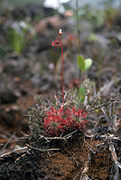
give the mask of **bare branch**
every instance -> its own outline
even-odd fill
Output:
[[[121,95],[119,98],[113,99],[108,102],[105,103],[95,107],[91,109],[88,109],[88,112],[90,112],[94,111],[98,109],[102,109],[100,108],[107,106],[111,104],[120,103],[121,101]]]
[[[55,151],[59,151],[61,149],[57,148],[47,149],[42,149],[31,146],[27,144],[26,145],[27,147],[31,149],[38,150],[36,151],[44,152]]]

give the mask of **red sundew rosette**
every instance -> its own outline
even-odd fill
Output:
[[[55,108],[51,107],[49,111],[47,111],[46,116],[44,119],[44,126],[43,126],[46,130],[48,134],[54,135],[54,134],[58,135],[59,132],[63,132],[68,130],[70,128],[79,128],[77,129],[81,130],[83,126],[84,129],[86,127],[85,123],[89,122],[84,120],[86,119],[85,118],[87,114],[87,113],[83,111],[85,110],[78,110],[76,111],[74,107],[72,109],[68,109],[64,111],[64,109],[65,108],[61,107],[57,110]]]

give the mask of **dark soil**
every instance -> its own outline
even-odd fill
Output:
[[[110,179],[114,175],[110,173],[113,165],[114,164],[111,158],[111,155],[108,148],[98,148],[98,150],[97,151],[96,145],[98,145],[99,140],[91,140],[87,138],[84,138],[83,133],[82,133],[77,136],[64,143],[64,142],[59,143],[61,144],[56,144],[56,145],[59,149],[58,151],[54,151],[42,152],[41,153],[37,150],[30,148],[23,150],[17,151],[10,154],[4,156],[0,158],[0,165],[1,179],[53,179],[51,180],[58,179],[62,180],[71,179],[79,179],[86,174],[93,179]],[[93,147],[94,154],[91,150],[90,151],[89,147]],[[41,148],[41,143],[38,149],[44,149],[45,151],[48,149]]]

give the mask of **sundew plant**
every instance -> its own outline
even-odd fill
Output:
[[[44,107],[43,114],[43,115],[41,114],[37,117],[34,115],[34,118],[33,116],[36,112],[36,109],[35,112],[30,116],[31,120],[31,121],[35,122],[36,126],[34,126],[31,122],[32,126],[31,125],[33,131],[33,129],[38,132],[38,127],[40,127],[41,131],[41,132],[39,133],[44,132],[44,134],[52,136],[59,136],[61,132],[62,133],[65,133],[71,130],[78,129],[76,130],[81,130],[81,129],[86,127],[86,123],[89,122],[85,119],[87,114],[84,110],[80,109],[78,109],[78,105],[76,103],[75,105],[72,99],[71,101],[71,96],[70,94],[70,98],[67,103],[67,101],[65,98],[65,96],[66,92],[64,91],[63,78],[63,46],[61,38],[63,34],[61,28],[58,33],[58,37],[53,41],[52,42],[52,46],[55,48],[61,47],[62,62],[61,75],[62,94],[62,102],[59,102],[57,101],[51,105],[48,106],[48,105]],[[41,113],[42,113],[42,109],[40,108]]]

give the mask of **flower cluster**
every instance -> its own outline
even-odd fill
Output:
[[[44,120],[44,128],[45,128],[47,133],[53,135],[58,135],[59,132],[63,132],[66,131],[70,128],[74,129],[75,128],[80,130],[83,128],[81,127],[86,127],[85,124],[86,123],[88,122],[85,119],[85,118],[87,114],[87,113],[82,110],[77,110],[73,107],[72,109],[67,109],[66,111],[64,107],[59,107],[57,111],[56,109],[52,107],[46,112]]]
[[[58,37],[53,41],[52,42],[52,46],[56,48],[57,47],[62,47],[62,44],[60,36],[63,34],[61,29],[59,29],[58,35],[59,33],[59,37]]]

